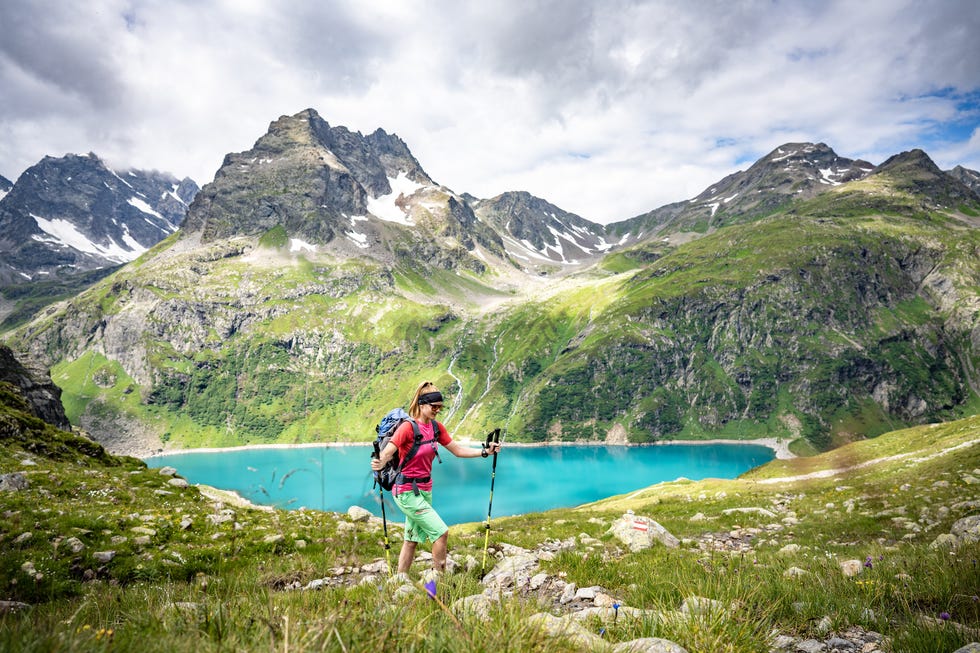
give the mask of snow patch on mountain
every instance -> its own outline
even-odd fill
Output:
[[[49,220],[31,213],[31,217],[35,220],[38,226],[47,236],[33,235],[34,239],[39,242],[45,242],[71,248],[81,252],[100,256],[114,262],[123,263],[134,260],[141,254],[147,250],[129,235],[127,229],[123,239],[130,249],[126,249],[110,238],[108,246],[98,244],[92,241],[75,227],[71,222],[61,219]]]
[[[177,226],[172,224],[170,221],[157,211],[152,208],[148,203],[143,200],[136,197],[132,197],[127,200],[127,203],[133,206],[142,212],[149,215],[156,217],[164,223],[163,227],[167,231],[171,233],[177,230]],[[159,227],[159,224],[148,220],[147,222],[155,226]]]
[[[387,177],[392,192],[377,198],[367,198],[367,208],[370,213],[383,220],[409,226],[414,226],[414,222],[407,211],[397,204],[400,197],[408,197],[425,186],[408,178],[407,173],[403,171],[395,178]]]
[[[357,230],[357,222],[362,221],[366,221],[369,219],[365,216],[354,215],[356,216],[348,216],[353,230],[344,232],[345,237],[360,248],[365,249],[369,247],[369,244],[367,235]]]
[[[312,253],[316,253],[316,246],[297,238],[289,238],[289,251],[292,253],[297,253],[307,251]]]

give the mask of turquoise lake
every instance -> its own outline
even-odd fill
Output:
[[[683,477],[695,480],[706,478],[733,478],[774,458],[774,452],[765,446],[740,444],[675,444],[659,446],[574,446],[506,447],[498,458],[494,487],[492,516],[504,516],[575,506]],[[191,484],[199,483],[234,491],[254,503],[289,509],[307,508],[344,513],[352,505],[359,505],[380,516],[381,508],[369,466],[371,446],[345,446],[259,447],[161,455],[144,459],[150,467],[172,466]],[[460,459],[441,449],[442,463],[434,462],[434,505],[447,524],[485,521],[490,495],[492,458]],[[385,509],[389,519],[401,521],[401,514],[385,492]]]

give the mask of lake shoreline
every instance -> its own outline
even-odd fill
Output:
[[[776,459],[785,460],[797,457],[789,449],[787,440],[780,438],[758,438],[749,440],[735,439],[683,440],[672,440],[649,443],[568,442],[514,443],[505,443],[507,447],[597,446],[624,447],[639,447],[681,445],[708,445],[727,444],[764,446],[774,451]],[[253,449],[286,449],[332,447],[369,447],[371,442],[312,442],[310,443],[287,443],[251,444],[228,447],[213,447],[161,450],[132,454],[127,454],[143,460],[160,456],[170,456],[195,453],[217,453],[231,451]],[[469,446],[479,446],[482,441],[459,436],[456,441]]]

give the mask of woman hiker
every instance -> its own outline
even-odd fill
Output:
[[[432,506],[432,483],[430,474],[439,443],[455,456],[462,458],[486,457],[499,451],[501,444],[493,442],[481,449],[465,447],[451,438],[445,427],[434,419],[443,407],[443,396],[433,383],[424,382],[417,389],[407,411],[417,425],[422,437],[422,444],[402,470],[397,483],[391,488],[395,503],[406,516],[404,540],[398,559],[397,573],[407,573],[415,556],[417,543],[432,541],[432,568],[437,572],[444,572],[447,558],[448,527]],[[411,422],[405,421],[398,428],[390,441],[371,464],[373,470],[380,471],[397,451],[402,461],[413,446],[414,430]]]

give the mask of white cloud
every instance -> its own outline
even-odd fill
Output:
[[[115,166],[160,169],[210,182],[226,153],[248,149],[276,118],[312,107],[331,123],[368,133],[379,127],[401,136],[435,181],[485,198],[507,190],[525,190],[600,223],[623,219],[692,195],[782,143],[793,140],[824,141],[843,156],[862,157],[876,163],[901,150],[922,146],[943,167],[980,165],[976,133],[980,87],[980,5],[970,0],[938,0],[927,9],[913,0],[836,1],[820,3],[639,0],[499,0],[493,3],[312,0],[290,3],[226,0],[97,0],[75,3],[5,0],[0,9],[0,171],[11,180],[45,155],[94,151]]]

